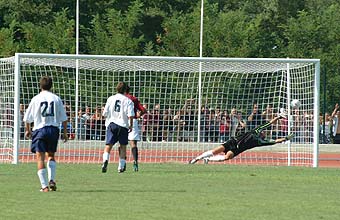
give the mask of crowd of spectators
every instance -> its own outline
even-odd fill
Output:
[[[236,108],[226,109],[212,108],[207,105],[202,106],[199,119],[197,103],[193,100],[188,99],[183,107],[177,109],[167,108],[162,108],[158,103],[151,108],[145,104],[144,107],[150,110],[139,119],[142,141],[172,142],[172,141],[195,142],[199,140],[201,142],[224,142],[242,132],[247,131],[274,118],[278,112],[273,109],[271,105],[267,105],[265,109],[260,111],[257,103],[254,103],[251,111],[247,113]],[[75,123],[76,118],[69,105],[65,105],[69,121],[67,128],[70,139],[89,140],[105,140],[105,119],[102,115],[103,106],[92,107],[88,106],[84,108],[79,109],[77,117],[77,127]],[[292,142],[305,143],[313,143],[313,113],[303,111],[299,109],[291,109],[291,131],[296,135]],[[340,143],[340,126],[338,126],[338,119],[340,116],[340,109],[337,103],[334,110],[331,114],[327,112],[319,117],[320,121],[320,143],[330,144],[331,143]],[[288,132],[288,119],[281,119],[265,132],[266,137],[273,139],[286,136]],[[20,114],[23,116],[25,109],[25,105],[20,105]],[[24,126],[22,125],[20,131],[21,138],[24,138]],[[198,127],[200,127],[200,131],[198,135]]]

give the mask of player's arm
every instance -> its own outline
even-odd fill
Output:
[[[67,126],[68,121],[67,120],[62,122],[63,130],[63,138],[64,142],[67,142],[68,141]]]
[[[58,101],[57,110],[58,108],[57,119],[60,122],[62,122],[63,130],[63,136],[64,142],[66,142],[68,141],[67,126],[68,120],[65,108],[64,108],[62,100],[59,97]]]
[[[138,111],[136,117],[139,118],[145,114],[147,113],[147,109],[142,105],[141,104],[138,100],[138,103],[136,107],[139,111],[139,113]]]
[[[129,132],[132,130],[133,126],[133,118],[135,117],[131,116],[129,118]]]
[[[31,102],[24,115],[23,121],[25,122],[25,137],[29,139],[31,138],[31,123],[34,121],[33,114],[30,112],[34,111],[32,110],[33,106],[33,103]]]
[[[102,116],[106,118],[108,117],[110,104],[109,99],[107,99],[106,103],[102,112]]]
[[[25,137],[29,139],[31,138],[31,123],[27,122],[25,124]]]
[[[133,119],[135,115],[134,110],[134,103],[131,101],[128,102],[127,114],[129,121],[129,133],[132,130],[133,126]]]

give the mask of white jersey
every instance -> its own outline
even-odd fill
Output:
[[[128,140],[140,141],[140,132],[138,120],[134,118],[133,121],[133,127],[131,131],[129,132],[128,136]]]
[[[41,128],[47,126],[54,126],[59,128],[62,121],[67,121],[67,117],[66,112],[61,99],[56,95],[49,91],[42,91],[37,95],[33,97],[30,103],[28,108],[25,113],[23,120],[27,123],[34,123],[33,131]]]
[[[103,112],[103,116],[106,117],[105,126],[108,127],[111,122],[113,122],[118,125],[124,127],[129,128],[129,121],[128,117],[133,117],[135,116],[134,109],[134,105],[132,101],[127,97],[119,93],[117,94],[112,96],[108,98]]]

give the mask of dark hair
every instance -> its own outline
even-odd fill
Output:
[[[127,91],[127,84],[124,82],[120,81],[117,86],[116,88],[118,93],[123,94]]]
[[[44,90],[50,90],[52,86],[53,82],[52,83],[52,78],[48,76],[45,76],[41,78],[40,81],[40,88]]]
[[[126,92],[127,93],[131,92],[130,91],[130,86],[127,85]]]

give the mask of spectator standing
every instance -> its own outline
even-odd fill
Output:
[[[249,129],[251,130],[258,126],[259,126],[263,123],[262,120],[262,116],[259,110],[258,105],[255,101],[253,104],[253,108],[247,119],[248,125],[249,125]]]
[[[242,118],[238,113],[236,109],[237,108],[232,108],[230,116],[231,126],[230,136],[232,137],[236,137],[237,135],[237,131],[239,127],[241,127],[246,128],[246,124]]]
[[[83,113],[82,109],[79,109],[78,114],[78,125],[77,138],[80,140],[85,140],[86,136],[86,129],[85,125],[86,119],[83,115]]]
[[[237,118],[239,123],[238,124],[236,132],[236,135],[243,133],[247,132],[246,131],[247,124],[245,120],[244,120],[241,112],[239,111],[237,114]]]
[[[209,126],[208,122],[209,118],[209,111],[208,107],[204,106],[201,108],[200,129],[200,142],[208,142],[209,138],[209,130],[208,126]]]
[[[25,114],[25,106],[24,104],[20,104],[20,112],[19,110],[20,118],[20,138],[24,138],[25,136],[25,121],[24,123],[23,118]]]
[[[219,129],[220,123],[219,114],[216,114],[216,113],[215,109],[212,108],[210,109],[209,110],[208,127],[209,129],[209,141],[212,142],[218,142],[219,140]]]
[[[103,131],[105,131],[105,120],[103,116],[102,115],[102,109],[101,107],[97,107],[95,110],[95,113],[91,116],[90,120],[91,128],[91,139],[94,140],[105,140],[105,137]]]
[[[333,120],[331,115],[327,112],[326,112],[324,118],[321,114],[320,119],[320,132],[321,134],[320,139],[320,143],[324,144],[328,144],[331,143],[331,131]]]
[[[271,124],[271,128],[266,130],[265,133],[266,133],[266,137],[270,138],[277,137],[279,136],[278,131],[278,126],[280,122],[280,120],[277,120]],[[261,113],[262,117],[265,122],[268,122],[275,118],[275,114],[271,105],[267,105],[265,110]]]
[[[222,116],[220,124],[220,130],[219,128],[220,134],[220,142],[225,142],[229,139],[230,133],[230,118],[228,113],[224,113]]]
[[[146,112],[146,113],[142,115],[142,140],[145,141],[149,141],[151,136],[150,131],[150,125],[152,121],[152,118],[150,113]],[[142,106],[146,109],[148,109],[148,105],[146,104],[145,104]]]
[[[167,142],[169,138],[169,132],[172,131],[172,122],[171,110],[169,109],[165,109],[167,110],[164,110],[162,118],[162,140],[163,142]]]
[[[340,117],[340,112],[339,105],[337,102],[336,104],[331,116],[332,116],[333,121],[334,125],[333,127],[334,141],[335,144],[340,144],[340,127],[339,123]]]
[[[303,143],[304,141],[304,132],[303,134],[304,126],[304,118],[299,109],[294,109],[293,112],[293,124],[292,131],[294,132],[295,136],[293,140],[294,141],[299,143]]]
[[[92,115],[91,108],[88,106],[85,107],[85,112],[82,116],[85,120],[86,137],[86,140],[90,140],[91,138],[91,120],[90,120]]]
[[[160,113],[160,106],[161,105],[157,104],[152,111],[151,118],[151,123],[152,137],[152,141],[161,141],[162,139],[161,134],[162,136],[161,131],[160,126],[161,128]]]

